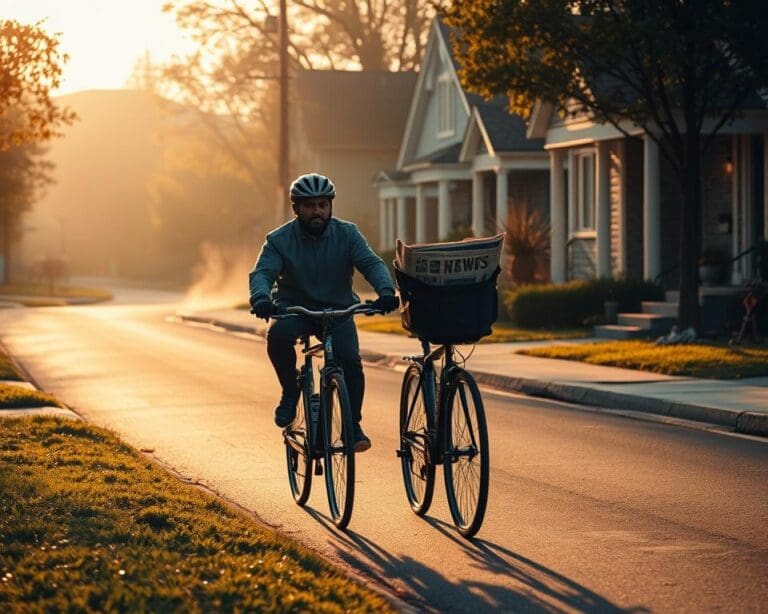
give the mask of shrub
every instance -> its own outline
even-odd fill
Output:
[[[638,280],[600,278],[602,279],[574,281],[562,284],[534,285],[524,286],[506,291],[504,295],[504,305],[511,321],[517,326],[524,328],[568,328],[591,325],[602,320],[604,313],[604,302],[608,300],[617,300],[619,311],[639,311],[641,300],[662,300],[663,294],[662,288],[650,282]]]

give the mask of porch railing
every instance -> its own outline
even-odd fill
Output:
[[[721,264],[723,268],[736,263],[754,253],[756,255],[751,263],[750,278],[768,281],[768,241],[762,240]],[[657,285],[664,286],[663,282],[668,276],[679,268],[679,262],[675,262],[672,266],[656,275],[653,280]]]

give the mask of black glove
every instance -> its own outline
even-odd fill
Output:
[[[276,312],[275,307],[271,300],[262,298],[251,302],[251,312],[259,318],[267,320]]]
[[[372,304],[373,308],[379,309],[386,313],[388,313],[398,308],[399,304],[399,300],[395,295],[385,294],[378,297]]]

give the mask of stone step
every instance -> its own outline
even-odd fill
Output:
[[[676,319],[657,314],[641,313],[620,313],[618,316],[618,324],[626,326],[637,326],[653,334],[666,334],[676,322]]]
[[[610,325],[599,325],[594,327],[594,336],[598,338],[607,339],[641,339],[651,336],[649,331],[636,326]]]
[[[677,319],[678,309],[678,304],[673,302],[651,301],[643,301],[641,305],[641,309],[643,313],[660,315]]]

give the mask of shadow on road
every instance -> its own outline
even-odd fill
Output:
[[[335,545],[338,557],[353,567],[389,586],[396,594],[420,608],[437,611],[481,611],[492,609],[497,611],[552,612],[566,611],[639,614],[650,611],[642,606],[622,608],[575,581],[504,547],[482,539],[465,540],[458,535],[452,525],[431,517],[425,517],[425,521],[439,533],[457,545],[483,578],[494,577],[493,581],[475,579],[471,577],[459,580],[451,579],[411,557],[394,555],[365,536],[348,529],[342,532],[335,528],[328,516],[307,507],[307,513],[339,541]]]

